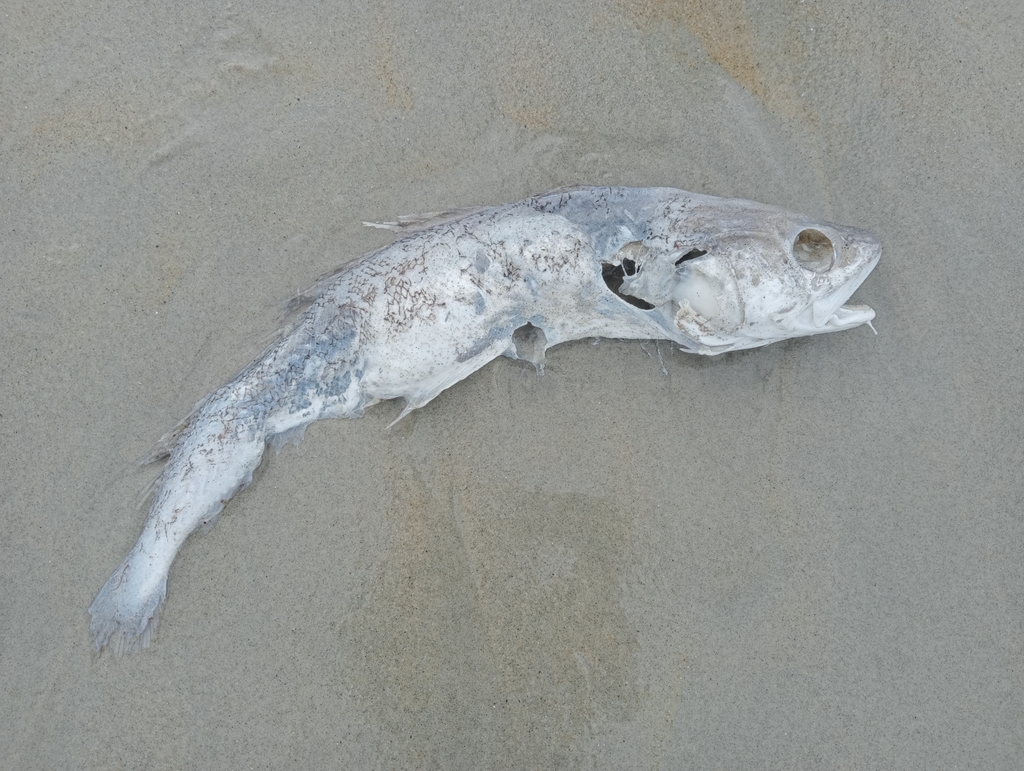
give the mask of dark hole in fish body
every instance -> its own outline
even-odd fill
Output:
[[[684,262],[707,254],[707,250],[696,249],[692,249],[674,262],[675,266],[679,266]]]
[[[531,362],[538,370],[542,372],[545,356],[545,350],[547,346],[547,340],[543,329],[530,323],[525,324],[512,332],[512,338],[515,349],[515,354],[518,359]]]
[[[655,306],[643,300],[621,292],[620,288],[626,275],[633,275],[637,272],[635,263],[631,260],[623,260],[624,263],[629,262],[634,269],[629,273],[622,265],[616,265],[609,263],[602,263],[602,276],[609,289],[618,297],[624,301],[638,308],[645,310],[653,310]]]

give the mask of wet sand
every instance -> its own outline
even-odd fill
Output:
[[[1,648],[0,767],[24,769],[333,768],[373,769],[1024,768],[1024,419],[1021,298],[1024,293],[1024,13],[1019,3],[860,3],[648,2],[338,4],[330,7],[106,4],[9,7],[0,26],[0,314]],[[285,300],[324,273],[389,240],[360,221],[514,199],[568,184],[657,185],[758,200],[877,232],[884,259],[854,298],[877,309],[877,337],[864,328],[706,360],[652,342],[573,343],[551,350],[545,376],[508,360],[494,362],[387,431],[401,405],[378,405],[361,420],[316,423],[299,448],[268,454],[254,485],[231,502],[212,534],[187,542],[172,569],[162,623],[149,651],[121,659],[91,654],[86,607],[141,531],[140,496],[159,469],[135,465],[161,435],[261,350]]]

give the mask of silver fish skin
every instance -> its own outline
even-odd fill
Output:
[[[163,439],[154,458],[167,457],[141,536],[123,563],[111,575],[89,608],[94,649],[112,648],[117,654],[148,647],[165,599],[168,573],[177,551],[192,532],[213,523],[229,499],[249,484],[267,445],[297,438],[309,423],[326,417],[356,418],[378,401],[404,398],[403,416],[499,356],[529,360],[542,369],[545,349],[566,341],[594,337],[670,340],[684,351],[710,355],[869,324],[875,313],[868,307],[844,304],[880,260],[881,246],[872,234],[745,200],[716,198],[675,189],[586,187],[560,190],[507,205],[460,211],[384,225],[401,234],[392,244],[353,261],[321,284],[322,289],[290,330],[232,380],[199,402],[189,417]]]

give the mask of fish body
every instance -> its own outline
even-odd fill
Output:
[[[716,198],[668,188],[593,188],[563,189],[515,203],[386,225],[400,234],[392,244],[352,262],[321,283],[321,289],[291,329],[233,379],[198,403],[191,415],[162,440],[155,457],[167,457],[141,537],[89,608],[94,649],[112,648],[118,653],[146,647],[158,622],[171,563],[186,538],[199,527],[211,526],[230,497],[249,484],[267,444],[295,440],[312,421],[327,417],[357,418],[372,404],[397,397],[406,400],[403,416],[500,355],[528,360],[542,369],[545,349],[565,341],[594,337],[671,340],[684,351],[712,355],[871,323],[872,309],[844,304],[876,265],[882,249],[872,234],[748,201]]]

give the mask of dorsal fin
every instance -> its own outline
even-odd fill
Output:
[[[361,222],[365,226],[382,229],[404,234],[419,231],[440,224],[453,221],[493,207],[487,206],[473,206],[397,217],[394,222]]]

